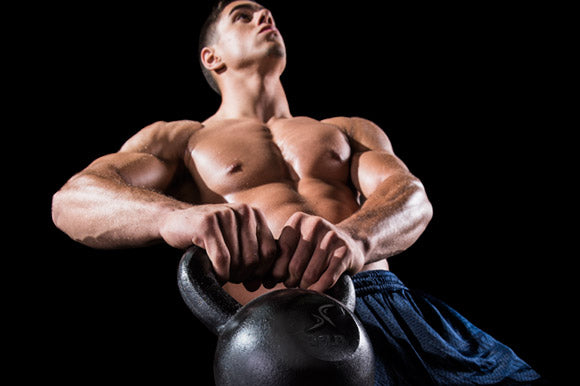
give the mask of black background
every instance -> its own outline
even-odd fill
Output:
[[[557,43],[566,30],[557,20],[566,10],[478,5],[389,5],[366,1],[351,3],[294,1],[268,3],[286,43],[289,63],[282,78],[293,114],[321,119],[338,115],[366,117],[381,126],[390,138],[396,153],[425,184],[435,216],[420,240],[406,252],[390,260],[392,269],[411,287],[422,289],[446,301],[478,326],[506,344],[540,372],[554,379],[563,372],[561,341],[569,315],[559,303],[566,293],[560,278],[569,257],[562,245],[569,187],[560,173],[561,124],[555,119],[566,106],[559,91],[565,54]],[[23,378],[36,376],[72,384],[84,384],[84,380],[139,382],[161,380],[170,385],[185,380],[202,385],[210,380],[214,338],[190,315],[176,288],[176,268],[181,252],[165,246],[121,251],[95,251],[72,241],[52,225],[50,213],[51,197],[70,177],[101,155],[116,151],[130,136],[153,121],[186,119],[203,120],[217,110],[219,100],[202,78],[196,56],[198,31],[210,8],[204,1],[186,7],[152,4],[126,8],[96,2],[92,5],[36,8],[25,24],[33,31],[20,47],[24,73],[13,78],[23,85],[15,96],[26,106],[17,130],[26,145],[23,158],[33,163],[19,177],[16,194],[34,192],[34,200],[26,207],[41,224],[41,231],[17,243],[26,250],[25,267],[14,275],[20,284],[22,323],[33,324],[19,355],[33,370],[21,372]]]

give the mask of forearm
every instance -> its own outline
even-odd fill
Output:
[[[409,174],[395,174],[382,182],[368,198],[359,211],[343,221],[338,225],[363,246],[365,257],[365,263],[371,263],[397,254],[405,250],[415,242],[425,229],[432,216],[432,209],[421,182]]]
[[[151,190],[129,185],[119,175],[104,176],[96,174],[81,174],[71,179],[53,198],[52,214],[55,225],[75,240],[89,246],[96,248],[118,248],[144,246],[162,240],[159,233],[160,221],[170,212],[192,206]]]

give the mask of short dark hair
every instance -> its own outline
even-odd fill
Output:
[[[211,71],[206,68],[201,61],[201,52],[204,47],[207,47],[215,42],[217,38],[216,31],[216,26],[220,16],[225,7],[236,0],[219,0],[213,7],[208,17],[203,25],[200,33],[198,51],[198,56],[203,74],[208,83],[214,91],[221,95],[218,85],[212,75]]]

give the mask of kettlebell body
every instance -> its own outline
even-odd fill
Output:
[[[326,384],[347,385],[374,385],[374,359],[372,347],[363,326],[353,313],[355,297],[352,282],[348,276],[343,276],[334,290],[341,301],[325,294],[301,289],[287,289],[270,292],[259,297],[242,307],[221,288],[215,279],[208,258],[202,250],[196,248],[188,250],[180,263],[178,286],[185,301],[194,314],[211,330],[218,335],[214,364],[214,374],[216,385],[274,385],[278,386],[295,385],[305,386]]]

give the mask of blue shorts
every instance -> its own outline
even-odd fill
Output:
[[[356,274],[353,278],[357,296],[356,314],[364,325],[373,345],[376,358],[375,385],[382,385],[513,385],[527,384],[541,377],[509,348],[476,327],[443,302],[421,292],[410,290],[390,271],[367,271]]]

